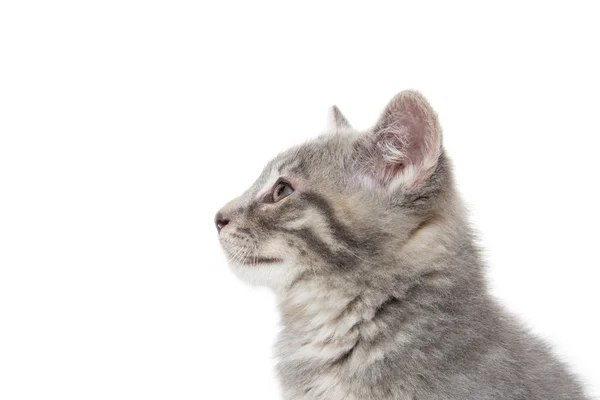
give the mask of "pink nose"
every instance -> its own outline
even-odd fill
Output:
[[[216,216],[215,219],[215,224],[218,231],[220,234],[220,232],[225,226],[229,224],[230,220],[224,216],[220,211]]]

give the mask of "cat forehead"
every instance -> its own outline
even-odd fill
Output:
[[[276,156],[266,165],[261,174],[252,186],[248,193],[253,198],[261,195],[271,190],[276,181],[281,178],[290,180],[294,183],[311,181],[313,186],[327,178],[337,180],[343,172],[343,167],[347,158],[351,153],[356,136],[349,135],[328,134],[317,137],[297,146],[292,147]]]
[[[315,172],[315,168],[322,168],[333,167],[339,164],[350,154],[354,141],[354,137],[350,135],[323,135],[309,141],[301,145],[292,148],[282,153],[274,159],[273,159],[268,167],[282,174],[293,174],[308,175]]]

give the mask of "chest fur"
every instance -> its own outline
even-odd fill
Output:
[[[410,322],[406,322],[404,331],[400,333],[395,325],[397,318],[386,318],[387,308],[394,306],[388,296],[367,295],[363,294],[354,296],[334,295],[313,297],[313,301],[298,303],[289,302],[286,306],[288,320],[280,334],[276,349],[278,360],[278,372],[286,399],[397,399],[411,399],[411,395],[402,385],[398,376],[389,376],[390,371],[402,372],[387,366],[391,355],[410,344]]]

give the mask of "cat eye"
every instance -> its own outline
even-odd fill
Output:
[[[290,184],[289,183],[284,181],[279,181],[275,186],[272,195],[272,200],[273,202],[277,202],[288,196],[294,192],[294,190]]]

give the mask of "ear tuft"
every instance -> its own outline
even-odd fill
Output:
[[[441,151],[441,130],[436,113],[424,97],[416,91],[403,91],[395,96],[386,107],[374,129],[367,139],[367,146],[368,150],[365,154],[371,159],[366,162],[371,168],[371,174],[379,184],[388,187],[393,186],[397,183],[409,188],[425,181],[434,170]]]
[[[336,105],[333,105],[331,109],[332,109],[333,118],[334,124],[334,129],[337,134],[341,131],[353,129],[349,123],[340,110]]]

